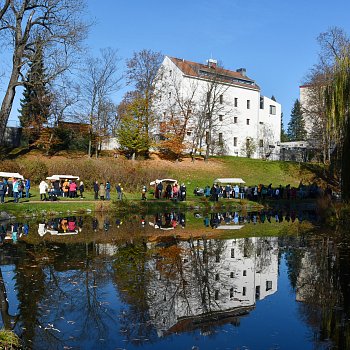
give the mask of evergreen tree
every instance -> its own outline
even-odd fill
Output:
[[[281,142],[288,142],[289,140],[289,138],[284,128],[283,119],[283,113],[281,113]]]
[[[121,103],[118,108],[118,116],[120,119],[120,123],[118,128],[116,131],[116,135],[118,138],[121,150],[130,155],[137,156],[142,155],[147,156],[150,145],[147,131],[144,123],[145,115],[145,110],[147,103],[146,99],[141,96],[138,92],[128,92]]]
[[[303,118],[303,114],[300,102],[297,98],[291,112],[291,118],[289,123],[288,124],[288,129],[287,134],[290,141],[298,141],[305,140],[307,135],[305,128],[305,123]]]
[[[39,38],[36,42],[35,47],[35,51],[32,56],[30,66],[24,86],[23,97],[20,102],[21,108],[19,111],[20,114],[19,119],[22,127],[30,142],[33,142],[39,138],[44,123],[47,122],[49,115],[51,100],[49,92],[46,86],[46,79],[44,66],[43,51],[42,44]]]

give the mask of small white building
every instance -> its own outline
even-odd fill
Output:
[[[186,138],[189,149],[204,149],[209,137],[211,137],[212,153],[219,153],[236,156],[248,156],[256,158],[279,159],[279,146],[281,130],[281,105],[274,100],[261,95],[261,89],[254,80],[248,77],[244,68],[233,71],[224,69],[218,66],[216,60],[208,60],[207,64],[203,64],[192,62],[182,59],[165,56],[159,72],[160,77],[156,88],[158,99],[154,106],[155,112],[160,120],[168,121],[170,116],[178,115],[183,120],[188,117],[186,125]]]

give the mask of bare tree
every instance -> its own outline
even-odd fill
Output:
[[[200,120],[198,124],[197,137],[201,145],[203,141],[203,137],[205,137],[206,150],[205,155],[205,160],[208,161],[211,149],[216,144],[214,137],[219,129],[223,124],[223,118],[231,115],[231,105],[229,101],[225,101],[225,92],[228,90],[229,86],[223,83],[220,79],[218,71],[216,69],[212,69],[210,75],[208,75],[206,87],[204,89],[200,103],[201,107]],[[223,143],[224,139],[218,141],[218,143]]]
[[[177,74],[173,73],[168,79],[164,79],[164,82],[159,89],[168,93],[159,100],[160,107],[154,102],[154,107],[157,107],[158,111],[162,110],[164,114],[159,116],[160,124],[161,139],[159,145],[160,149],[163,149],[169,155],[175,155],[176,158],[180,157],[184,150],[190,148],[190,138],[195,128],[199,113],[198,105],[199,93],[198,94],[199,86],[198,81],[192,79],[187,85]]]
[[[121,75],[119,75],[119,58],[116,50],[111,48],[101,49],[101,54],[99,58],[89,57],[86,61],[80,78],[81,94],[81,120],[87,120],[90,126],[90,132],[89,149],[88,153],[90,157],[92,153],[92,144],[94,135],[97,135],[95,145],[97,151],[100,140],[99,138],[106,115],[110,116],[110,113],[105,114],[107,105],[111,107],[110,96],[120,88]]]
[[[69,59],[73,53],[78,49],[80,44],[84,38],[88,27],[81,19],[82,8],[84,8],[85,0],[68,1],[56,0],[46,1],[48,0],[6,0],[0,7],[0,33],[2,33],[2,39],[11,46],[12,60],[10,75],[5,94],[1,105],[0,114],[0,142],[3,141],[5,130],[11,111],[17,87],[23,83],[25,73],[28,68],[28,63],[36,38],[39,37],[43,40],[46,53],[45,58],[51,62],[51,69],[48,77],[52,79],[62,72],[66,70],[72,63]]]

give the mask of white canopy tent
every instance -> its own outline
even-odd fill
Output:
[[[52,181],[58,181],[67,179],[68,180],[78,180],[80,179],[79,176],[67,175],[53,175],[48,177],[45,179]]]
[[[17,173],[9,172],[0,172],[0,178],[15,178],[23,180],[24,178],[21,174]]]
[[[173,184],[177,183],[177,180],[173,179],[157,179],[154,181],[150,182],[150,186],[155,186],[153,185],[158,184],[162,182],[163,183],[169,183]]]
[[[218,178],[214,180],[214,183],[227,184],[245,184],[245,181],[243,179],[239,178]]]

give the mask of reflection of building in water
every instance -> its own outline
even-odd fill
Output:
[[[150,270],[154,272],[154,277],[150,282],[148,292],[150,315],[160,337],[172,332],[179,332],[185,325],[187,329],[207,326],[213,324],[232,322],[232,318],[245,314],[254,308],[256,301],[277,292],[278,258],[278,238],[248,238],[246,239],[216,240],[202,240],[181,242],[177,245],[159,251],[157,257],[151,262]]]

